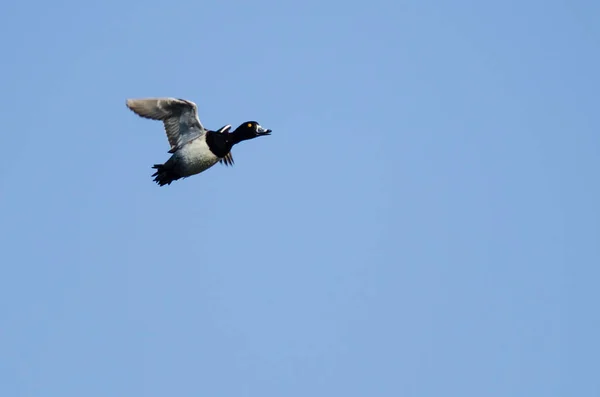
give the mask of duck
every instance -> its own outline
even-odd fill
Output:
[[[231,151],[233,146],[243,141],[254,139],[258,137],[271,135],[272,130],[263,128],[257,121],[247,121],[239,125],[234,131],[230,132],[232,126],[228,124],[216,130],[205,129],[199,118],[197,105],[193,102],[185,99],[169,97],[157,97],[153,98],[131,98],[126,100],[126,105],[132,112],[145,119],[162,121],[170,147],[171,156],[164,164],[155,164],[151,167],[156,170],[152,176],[155,182],[160,186],[170,185],[174,181],[192,176],[203,172],[218,163],[233,167],[234,161]]]

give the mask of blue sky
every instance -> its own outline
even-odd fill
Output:
[[[30,1],[0,5],[0,83],[3,126],[0,141],[0,395],[9,397],[228,396],[600,396],[598,331],[600,212],[598,110],[600,55],[600,3],[589,1],[466,1],[274,2],[264,1],[176,2],[140,1],[95,3]],[[160,123],[138,118],[125,108],[126,97],[176,96],[197,102],[201,120],[209,129],[256,119],[274,134],[234,147],[235,167],[216,166],[203,174],[160,188],[151,181],[151,165],[168,159],[168,144]]]

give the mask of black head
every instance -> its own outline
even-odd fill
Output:
[[[254,121],[248,121],[241,124],[236,130],[231,133],[234,138],[236,143],[245,140],[253,139],[257,137],[271,134],[272,130],[268,129],[264,129],[258,122]]]

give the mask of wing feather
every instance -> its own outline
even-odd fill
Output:
[[[168,98],[152,98],[128,99],[126,103],[128,108],[141,117],[149,119],[163,121],[164,126],[167,137],[172,150],[177,148],[190,141],[204,134],[205,130],[198,117],[197,108],[195,103],[187,100],[167,97]]]
[[[218,161],[222,164],[224,164],[227,166],[233,166],[234,162],[231,152],[230,152],[221,159]]]

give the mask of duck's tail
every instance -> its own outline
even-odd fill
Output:
[[[155,164],[152,168],[158,170],[151,176],[155,177],[154,181],[161,186],[170,185],[174,181],[180,179],[180,176],[171,169],[164,164]]]

